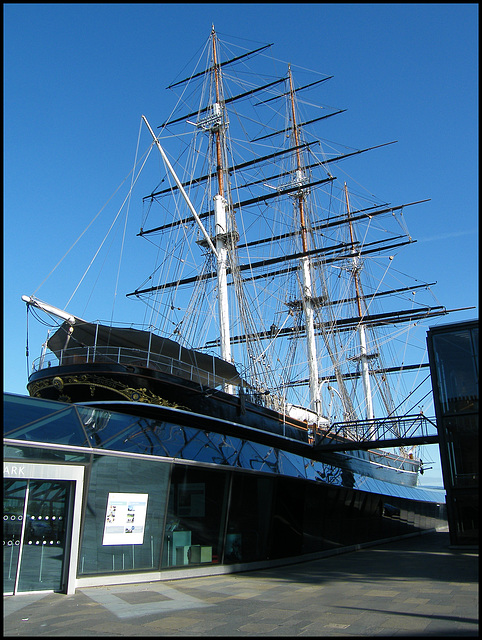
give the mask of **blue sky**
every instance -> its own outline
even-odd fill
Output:
[[[213,23],[220,36],[250,48],[273,42],[279,59],[335,76],[326,86],[326,104],[346,110],[331,130],[337,141],[359,149],[397,139],[397,144],[344,166],[380,199],[397,204],[430,198],[430,202],[406,212],[410,232],[419,242],[411,253],[411,273],[428,282],[437,281],[436,293],[439,303],[449,308],[471,307],[478,304],[478,4],[240,4],[4,4],[4,390],[15,393],[26,393],[26,311],[20,295],[33,294],[62,308],[77,284],[83,255],[80,249],[47,277],[131,168],[141,113],[157,126],[173,103],[165,89],[204,44]],[[39,355],[45,330],[31,327],[29,342],[30,362]],[[442,322],[478,318],[477,309],[442,318]],[[435,459],[435,470],[425,476],[439,482],[439,464]],[[82,310],[74,297],[70,311],[82,316]]]

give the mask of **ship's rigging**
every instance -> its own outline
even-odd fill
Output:
[[[330,170],[336,163],[392,142],[347,152],[326,152],[322,142],[310,134],[312,126],[344,112],[340,108],[316,117],[299,117],[301,94],[322,87],[328,76],[296,87],[291,65],[280,79],[267,76],[258,82],[245,65],[266,52],[264,47],[221,61],[220,43],[213,28],[207,50],[206,70],[169,85],[181,91],[184,106],[197,88],[202,100],[194,107],[162,123],[159,137],[190,132],[194,141],[188,153],[183,143],[183,164],[176,165],[181,177],[174,183],[167,174],[162,182],[172,182],[143,198],[155,225],[144,225],[139,234],[164,245],[168,234],[178,229],[184,234],[197,234],[201,267],[188,273],[188,258],[181,258],[174,278],[159,269],[146,287],[141,285],[128,296],[156,296],[151,306],[193,287],[195,295],[177,307],[187,310],[186,318],[176,324],[176,339],[195,349],[217,349],[223,359],[240,363],[249,386],[263,392],[265,403],[279,409],[286,402],[303,403],[317,413],[341,420],[373,419],[376,413],[389,416],[398,405],[391,396],[387,373],[418,367],[404,361],[386,364],[381,356],[391,337],[403,341],[405,334],[397,328],[398,322],[413,325],[424,319],[446,313],[445,307],[415,301],[416,292],[430,289],[431,284],[386,287],[384,279],[362,288],[368,261],[382,263],[387,276],[395,251],[414,241],[405,232],[387,235],[378,222],[384,217],[395,223],[405,208],[427,200],[392,206],[385,202],[353,208],[347,184],[343,183],[337,191],[337,180]],[[403,299],[406,292],[409,302],[405,308],[377,309],[381,298]],[[209,292],[217,298],[218,318],[214,332],[209,325],[215,307],[207,305]],[[186,215],[181,190],[187,190],[198,215]],[[303,402],[292,390],[304,386],[310,391]],[[385,329],[385,337],[375,338],[374,329]],[[268,129],[257,124],[267,114]],[[199,230],[208,229],[209,241]],[[268,303],[276,303],[267,314]],[[307,347],[299,348],[301,337]]]
[[[152,274],[126,296],[140,298],[152,312],[142,331],[88,322],[26,295],[27,308],[37,308],[64,320],[54,335],[44,343],[39,370],[49,365],[48,347],[63,365],[80,357],[82,367],[106,359],[124,367],[128,360],[151,369],[152,382],[144,402],[165,402],[158,393],[175,394],[177,403],[184,400],[177,377],[202,386],[196,391],[208,399],[222,389],[225,403],[244,416],[246,401],[253,404],[248,424],[264,429],[261,416],[270,416],[271,428],[285,435],[286,425],[297,421],[298,437],[339,452],[347,441],[360,450],[383,445],[383,441],[402,447],[435,441],[426,429],[435,427],[423,414],[428,376],[424,335],[416,353],[409,345],[409,331],[430,318],[446,314],[446,308],[430,299],[432,283],[409,279],[395,267],[400,249],[414,243],[405,223],[404,211],[428,200],[414,200],[400,205],[378,200],[336,177],[341,164],[394,143],[389,142],[359,149],[339,149],[314,133],[327,127],[344,109],[322,107],[305,94],[320,94],[331,75],[296,84],[299,71],[286,63],[281,74],[273,75],[273,65],[261,75],[252,74],[250,63],[266,62],[269,45],[234,56],[213,30],[204,51],[203,70],[168,86],[180,94],[178,104],[156,134],[145,116],[141,116],[162,159],[156,187],[143,198],[145,212],[138,237],[156,247],[158,260]],[[55,384],[39,371],[30,389],[56,395]],[[171,388],[158,381],[154,372],[167,369],[174,378]],[[116,393],[132,398],[117,379],[110,382]],[[95,394],[96,370],[86,387],[88,394]],[[222,410],[211,404],[205,412],[224,415]],[[404,387],[401,374],[409,374],[413,380]],[[190,410],[197,411],[198,403],[191,400]],[[136,264],[146,263],[147,252]],[[123,369],[128,378],[133,367]]]

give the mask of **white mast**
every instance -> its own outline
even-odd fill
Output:
[[[358,331],[360,350],[360,354],[359,358],[361,367],[361,373],[364,392],[366,411],[366,419],[371,421],[374,417],[373,403],[370,376],[368,363],[369,357],[367,350],[365,327],[361,319],[358,327]],[[359,280],[360,262],[355,250],[355,240],[350,216],[351,214],[347,186],[345,182],[344,187],[351,242],[352,246],[352,268],[355,284],[357,306],[360,319],[363,318]],[[375,434],[371,433],[372,440],[375,438]]]
[[[230,320],[228,300],[227,270],[228,256],[228,241],[227,202],[224,196],[223,158],[222,149],[223,117],[219,86],[220,81],[215,42],[214,26],[212,32],[212,40],[216,95],[216,101],[213,107],[213,113],[206,128],[213,132],[215,136],[217,160],[218,193],[214,196],[215,232],[214,243],[202,223],[190,200],[146,118],[142,116],[165,162],[203,234],[207,244],[213,253],[216,259],[217,282],[218,288],[218,307],[221,353],[221,358],[228,362],[232,362],[230,335]],[[234,393],[233,385],[226,385],[225,390],[229,393]]]
[[[321,403],[319,391],[317,353],[314,326],[314,310],[312,290],[312,284],[309,258],[305,256],[301,260],[302,281],[303,293],[303,304],[307,337],[307,352],[309,372],[310,404],[311,410],[321,416]]]
[[[218,193],[214,198],[215,222],[215,237],[217,256],[218,309],[219,315],[221,352],[221,358],[229,362],[232,361],[230,337],[230,320],[228,300],[227,272],[228,238],[227,215],[227,202],[224,196],[223,153],[223,119],[220,90],[219,64],[218,66],[215,33],[213,25],[212,32],[213,59],[216,99],[214,106],[214,115],[216,116],[212,130],[214,132],[216,145]],[[232,388],[228,387],[227,391],[232,393]]]
[[[226,234],[226,201],[220,193],[214,197],[215,209],[216,247],[199,217],[187,194],[146,118],[142,116],[152,136],[154,141],[186,202],[202,232],[207,243],[217,260],[218,299],[221,343],[221,357],[228,362],[232,362],[230,343],[229,318],[227,291],[227,251],[225,238]],[[227,384],[226,390],[232,393],[232,386]]]
[[[302,243],[303,256],[300,261],[302,282],[302,301],[304,313],[307,338],[307,353],[309,372],[310,408],[320,416],[322,411],[319,387],[317,353],[314,325],[314,309],[310,259],[307,255],[308,249],[307,233],[304,210],[304,194],[302,188],[303,175],[300,151],[296,150],[296,161],[297,165],[296,178],[299,182],[300,189],[296,197],[299,215]],[[291,70],[290,66],[288,71],[289,77],[293,130],[295,147],[299,146],[298,130],[294,102],[294,93]]]
[[[227,275],[227,250],[225,237],[227,232],[226,225],[227,220],[226,211],[226,201],[222,195],[219,194],[214,197],[215,207],[215,218],[217,261],[218,304],[220,331],[221,353],[221,358],[229,362],[232,362],[230,338],[229,309],[228,298]]]

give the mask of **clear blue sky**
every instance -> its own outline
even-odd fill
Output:
[[[429,198],[431,202],[406,213],[410,231],[419,244],[411,252],[411,273],[428,282],[437,281],[436,296],[448,308],[475,306],[478,302],[478,4],[236,4],[4,4],[4,390],[15,393],[26,393],[26,313],[21,294],[33,294],[62,308],[77,283],[81,255],[72,253],[73,264],[57,270],[38,288],[131,168],[141,113],[155,125],[161,124],[172,101],[165,89],[205,43],[213,22],[220,37],[253,48],[272,41],[279,59],[335,76],[326,86],[326,103],[349,111],[337,118],[337,141],[358,148],[399,140],[384,153],[373,153],[353,165],[358,180],[383,200],[396,204]],[[46,334],[40,326],[30,332],[30,361],[37,357]],[[478,309],[443,318],[442,322],[478,318]],[[425,477],[439,483],[441,469],[437,468]],[[74,299],[71,313],[82,314]],[[92,311],[88,319],[98,319]]]

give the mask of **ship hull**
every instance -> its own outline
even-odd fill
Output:
[[[313,447],[313,438],[308,424],[254,403],[241,396],[234,396],[217,389],[203,387],[195,382],[144,367],[116,364],[89,363],[51,367],[37,371],[30,376],[27,388],[31,396],[57,401],[94,404],[107,402],[111,406],[118,406],[127,413],[138,410],[139,404],[146,405],[145,410],[167,407],[183,410],[208,417],[210,421],[210,428],[222,433],[228,428],[241,438],[269,444],[280,450],[290,451],[311,460],[335,465],[350,473],[355,473],[385,482],[414,487],[417,483],[419,462],[377,450],[350,452],[324,452]]]

